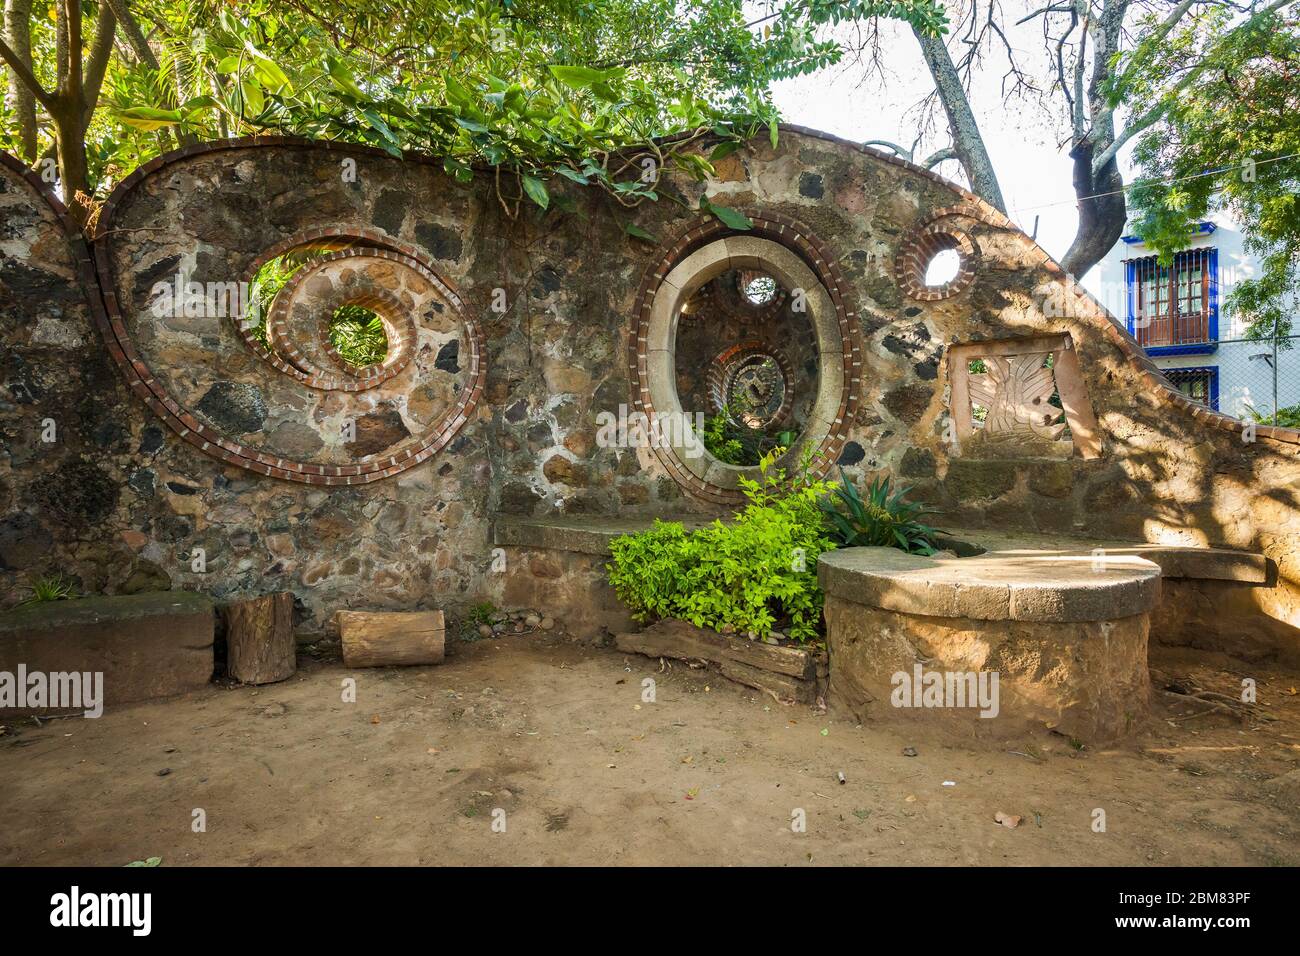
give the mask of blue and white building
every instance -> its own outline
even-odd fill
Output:
[[[1235,317],[1224,303],[1236,282],[1259,274],[1259,263],[1245,251],[1241,231],[1226,213],[1219,213],[1197,224],[1171,265],[1162,265],[1131,228],[1086,279],[1084,285],[1118,317],[1123,318],[1129,330],[1171,381],[1191,398],[1236,417],[1248,418],[1250,407],[1266,417],[1272,413],[1275,400],[1280,408],[1300,403],[1300,337],[1282,342],[1275,353],[1273,342],[1245,340],[1248,323]]]

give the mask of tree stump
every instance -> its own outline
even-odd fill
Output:
[[[286,591],[235,602],[225,608],[227,656],[227,671],[232,678],[246,684],[266,684],[284,680],[296,673],[296,648],[292,630],[293,596]]]
[[[336,616],[339,627],[344,663],[351,667],[365,667],[395,665],[421,665],[442,663],[445,653],[444,613],[439,610],[422,612],[380,612],[340,611]]]

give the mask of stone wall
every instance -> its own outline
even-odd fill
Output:
[[[525,204],[512,219],[486,173],[458,186],[435,163],[352,147],[270,139],[193,147],[146,165],[117,189],[96,225],[97,282],[76,272],[83,248],[30,180],[4,166],[0,242],[0,330],[5,346],[0,473],[0,599],[11,600],[35,575],[64,570],[90,591],[118,591],[160,580],[222,596],[284,587],[295,592],[304,629],[316,629],[337,607],[457,607],[500,591],[484,578],[493,560],[490,525],[494,515],[644,515],[723,510],[728,497],[684,478],[663,449],[606,446],[597,415],[644,406],[641,377],[652,363],[636,331],[669,269],[725,230],[695,211],[702,192],[762,220],[761,236],[797,254],[824,289],[842,344],[843,388],[818,448],[818,468],[843,464],[852,475],[891,471],[944,511],[940,524],[1223,545],[1266,553],[1277,565],[1277,586],[1252,589],[1248,600],[1277,621],[1300,625],[1300,435],[1262,426],[1244,442],[1241,426],[1173,395],[1125,333],[1026,236],[976,198],[913,166],[814,132],[785,127],[775,148],[763,137],[725,158],[708,184],[670,175],[664,185],[682,201],[647,204],[629,215],[658,245],[628,236],[599,194],[563,182],[548,213]],[[328,391],[276,365],[229,316],[158,319],[158,283],[247,281],[268,258],[301,248],[370,250],[392,260],[349,280],[391,289],[386,267],[433,276],[445,327],[408,369],[386,381],[379,406],[369,391]],[[1047,334],[1067,335],[1096,427],[1097,457],[1049,453],[1031,443],[976,457],[946,429],[953,403],[947,346]],[[925,255],[953,247],[964,257],[958,278],[939,290],[918,281]],[[59,440],[41,444],[38,423],[52,417]],[[365,419],[366,443],[336,436]],[[202,548],[207,570],[192,570]]]

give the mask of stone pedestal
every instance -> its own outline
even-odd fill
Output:
[[[980,731],[994,735],[1019,733],[1029,725],[1045,726],[1082,741],[1096,743],[1121,738],[1146,715],[1149,704],[1147,653],[1150,612],[1159,599],[1160,570],[1154,563],[1126,555],[1099,561],[1051,556],[1001,555],[961,559],[926,558],[884,548],[853,548],[822,555],[818,574],[825,590],[830,662],[829,702],[864,720],[978,722]]]

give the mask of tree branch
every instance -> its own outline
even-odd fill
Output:
[[[117,23],[115,14],[109,3],[101,3],[97,19],[95,38],[86,64],[83,85],[85,104],[83,114],[83,127],[88,126],[97,105],[105,73],[113,51],[113,44]]]
[[[1006,209],[997,178],[961,80],[942,38],[931,37],[914,28],[913,33],[921,47],[922,52],[935,84],[937,93],[946,114],[957,157],[960,161],[970,183],[971,190],[1001,211]]]
[[[945,161],[952,159],[959,159],[958,155],[955,149],[951,147],[946,147],[933,153],[920,164],[924,169],[931,169],[935,166]]]
[[[154,70],[160,70],[159,63],[129,8],[127,0],[105,0],[123,29],[123,33],[129,45],[139,60]]]
[[[889,141],[879,140],[871,140],[863,143],[864,146],[883,146],[891,150],[904,159],[911,161],[913,157],[913,151]]]
[[[1198,63],[1186,72],[1179,81],[1150,108],[1127,123],[1124,130],[1100,153],[1093,159],[1093,170],[1098,171],[1115,157],[1124,144],[1159,120],[1168,108],[1173,98],[1204,72],[1211,63],[1209,52]],[[1217,39],[1215,46],[1221,45],[1226,39],[1258,19],[1269,14],[1295,0],[1273,0],[1249,18],[1243,21]],[[1183,0],[1179,7],[1190,5],[1190,0]]]
[[[48,110],[54,102],[53,96],[44,90],[32,72],[3,39],[0,39],[0,56],[22,83],[32,94],[39,103]]]

